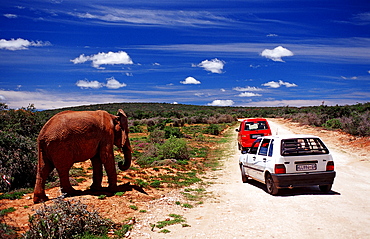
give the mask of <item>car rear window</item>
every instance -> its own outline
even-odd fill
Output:
[[[244,129],[245,131],[256,130],[263,130],[268,129],[268,127],[266,123],[266,121],[259,121],[257,122],[246,122],[245,125]]]
[[[330,152],[319,138],[297,138],[295,139],[288,139],[282,140],[281,149],[281,155],[283,156],[302,155],[323,154],[327,154]]]

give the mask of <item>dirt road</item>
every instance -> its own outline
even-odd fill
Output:
[[[212,172],[207,178],[212,178],[213,184],[207,187],[207,192],[211,193],[202,205],[189,209],[176,205],[175,201],[181,200],[180,195],[175,192],[151,203],[148,207],[147,213],[138,219],[131,233],[130,238],[223,238],[331,238],[339,239],[344,238],[370,238],[370,164],[368,159],[360,160],[345,152],[333,142],[324,139],[334,157],[337,174],[331,193],[321,193],[317,187],[299,189],[283,190],[280,196],[272,196],[266,193],[264,185],[256,182],[242,184],[238,162],[239,155],[236,140],[230,143],[230,151],[222,160],[223,165],[219,171]],[[167,218],[170,213],[183,215],[189,227],[183,227],[179,224],[166,227],[171,232],[167,234],[159,233],[159,228],[152,231],[150,225]],[[284,127],[276,119],[269,120],[273,134],[301,133]]]

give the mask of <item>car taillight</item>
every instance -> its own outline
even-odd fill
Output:
[[[286,173],[286,169],[284,164],[275,164],[275,174],[284,174]]]
[[[334,171],[334,162],[333,161],[329,161],[326,166],[326,171]]]

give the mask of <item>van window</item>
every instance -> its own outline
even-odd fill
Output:
[[[260,139],[256,139],[258,140],[254,141],[249,151],[250,154],[256,154],[261,140]]]
[[[316,138],[299,138],[295,139],[288,139],[282,140],[281,149],[281,155],[285,156],[296,155],[302,155],[323,154],[327,154],[330,152],[329,151],[320,139]]]
[[[271,139],[263,139],[263,140],[260,147],[258,155],[267,156],[269,146],[270,140]]]
[[[245,131],[256,130],[264,130],[268,129],[268,127],[265,121],[260,121],[256,122],[246,122],[245,125],[244,129]]]

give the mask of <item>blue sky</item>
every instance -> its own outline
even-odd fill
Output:
[[[351,0],[309,0],[230,0],[226,1],[208,0],[196,1],[142,0],[128,1],[32,0],[0,0],[0,101],[12,108],[26,107],[33,103],[37,109],[48,109],[90,104],[122,102],[150,102],[229,106],[288,106],[336,105],[370,102],[370,2]]]

